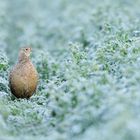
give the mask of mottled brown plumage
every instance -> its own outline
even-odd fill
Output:
[[[18,62],[13,68],[10,73],[9,82],[10,87],[12,94],[13,94],[18,98],[30,98],[32,96],[36,89],[38,81],[38,76],[37,72],[30,59],[31,48],[27,47],[29,48],[23,48],[20,50]]]

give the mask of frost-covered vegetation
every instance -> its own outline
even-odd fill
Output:
[[[0,140],[52,140],[140,140],[140,19],[139,0],[98,0],[100,1],[92,0],[29,0],[0,0],[0,89]],[[28,44],[32,45],[33,50],[32,59],[38,71],[40,78],[38,89],[35,95],[28,100],[24,99],[16,99],[11,96],[8,85],[8,74],[10,69],[17,60],[19,48]]]

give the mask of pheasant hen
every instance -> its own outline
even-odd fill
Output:
[[[35,68],[30,59],[31,50],[32,49],[28,47],[26,48],[21,48],[21,49],[19,53],[18,63],[14,66],[10,73],[9,79],[9,83],[12,94],[16,96],[18,98],[30,98],[33,94],[35,91],[37,87],[38,79],[38,74]]]

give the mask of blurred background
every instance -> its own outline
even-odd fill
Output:
[[[87,25],[90,21],[92,12],[91,12],[94,8],[95,4],[91,0],[83,1],[82,4],[79,0],[73,1],[61,0],[55,1],[47,0],[38,0],[34,1],[32,0],[16,1],[18,0],[12,1],[7,0],[0,2],[1,16],[0,20],[1,28],[1,46],[6,48],[6,52],[11,55],[9,55],[11,61],[15,60],[17,56],[18,48],[26,45],[31,44],[33,48],[39,48],[49,50],[53,50],[57,51],[57,49],[64,49],[68,42],[76,40],[81,36],[83,30],[87,30],[88,26]]]
[[[62,0],[53,1],[49,0],[35,0],[37,1],[29,0],[20,1],[16,0],[12,1],[8,0],[3,1],[1,0],[0,3],[0,20],[1,30],[0,34],[1,46],[6,48],[6,52],[11,55],[9,55],[11,61],[17,59],[13,56],[17,56],[18,48],[26,45],[31,44],[33,48],[42,48],[48,50],[52,50],[57,52],[57,49],[65,49],[69,42],[76,41],[81,43],[85,43],[89,41],[94,41],[95,35],[98,39],[102,36],[97,36],[99,30],[105,25],[113,24],[116,28],[127,28],[134,23],[128,23],[131,18],[137,17],[137,13],[139,15],[137,6],[139,2],[135,0],[134,2],[127,0],[120,0],[116,2],[112,2],[111,0],[103,0],[102,3],[95,0],[90,0],[82,1],[78,0],[74,1]],[[135,8],[131,8],[132,5]],[[114,18],[117,16],[119,18]]]
[[[140,97],[139,90],[140,76],[139,72],[140,68],[140,12],[139,8],[140,4],[139,0],[65,0],[0,0],[0,140],[47,140],[109,140],[140,140]],[[20,48],[30,44],[34,50],[31,58],[38,71],[40,79],[38,89],[35,95],[29,100],[16,99],[12,97],[8,86],[9,80],[8,76],[11,68],[17,61],[18,53]]]

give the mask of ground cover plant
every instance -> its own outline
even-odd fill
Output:
[[[140,92],[140,76],[139,72],[140,68],[140,18],[139,20],[140,13],[139,9],[140,1],[136,0],[131,1],[127,0],[104,0],[100,1],[92,0],[84,0],[86,1],[76,0],[71,1],[65,0],[26,0],[22,1],[16,0],[12,1],[8,0],[4,1],[0,0],[0,23],[1,27],[0,34],[0,139],[9,140],[39,140],[95,140],[140,140]],[[33,47],[32,60],[38,71],[40,79],[37,92],[29,100],[23,99],[15,99],[11,94],[8,85],[8,77],[9,71],[13,65],[17,60],[19,48],[29,44]]]

